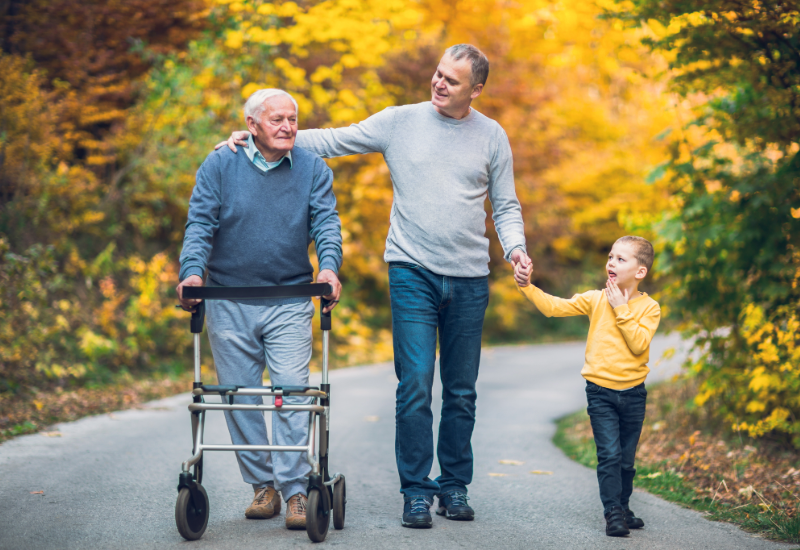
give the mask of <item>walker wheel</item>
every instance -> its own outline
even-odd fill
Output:
[[[333,512],[333,524],[335,529],[339,530],[344,528],[346,507],[346,492],[345,477],[341,476],[340,480],[334,485],[333,494],[333,504],[332,508]]]
[[[199,503],[194,500],[191,490],[185,487],[180,490],[178,498],[176,502],[175,515],[176,523],[178,531],[186,540],[196,540],[200,539],[206,530],[209,516],[209,502],[207,494],[204,488],[198,482],[196,485],[197,491],[202,497]]]
[[[330,501],[328,489],[321,491],[316,488],[312,488],[308,494],[308,500],[306,514],[306,528],[309,538],[314,542],[321,542],[325,540],[328,531],[330,520]]]

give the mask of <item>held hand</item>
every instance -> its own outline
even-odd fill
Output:
[[[607,299],[612,308],[616,308],[624,304],[627,304],[629,300],[629,295],[627,289],[622,292],[613,280],[608,279],[606,283],[606,289]]]
[[[515,249],[512,253],[510,258],[512,265],[516,268],[519,263],[523,267],[527,267],[532,266],[532,261],[524,251],[520,249]]]
[[[327,313],[334,309],[338,303],[342,287],[336,274],[331,269],[324,269],[317,275],[317,283],[329,283],[334,291],[330,294],[322,297],[327,300],[331,303],[323,309],[323,313]]]
[[[530,284],[531,277],[533,270],[532,262],[525,252],[520,249],[515,249],[511,255],[511,262],[514,269],[514,274],[515,280],[520,287],[524,287]]]
[[[522,267],[522,264],[517,264],[514,269],[514,277],[516,282],[520,287],[524,287],[528,286],[531,282],[531,278],[533,270],[532,264],[530,264],[526,267]]]
[[[180,304],[183,309],[187,311],[194,312],[194,306],[201,301],[197,299],[183,299],[182,292],[184,287],[187,286],[202,287],[204,283],[202,278],[196,275],[191,275],[185,279],[175,288],[178,295]]]
[[[247,147],[247,141],[250,135],[249,131],[234,131],[228,139],[219,143],[215,146],[215,150],[216,150],[227,144],[227,145],[235,154],[237,151],[236,146],[238,145],[243,147]]]

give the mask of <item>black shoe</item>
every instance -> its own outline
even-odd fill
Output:
[[[463,492],[455,490],[439,496],[439,506],[436,512],[438,515],[445,516],[447,519],[465,521],[472,521],[474,518],[474,510],[467,504],[468,496]]]
[[[432,503],[425,497],[420,496],[414,497],[410,500],[405,502],[402,520],[402,526],[413,528],[432,528],[432,520],[429,509]]]
[[[619,506],[614,506],[605,514],[606,524],[606,532],[607,536],[619,537],[628,535],[630,532],[625,522],[625,511]]]
[[[628,508],[625,512],[624,520],[628,529],[639,529],[644,527],[644,523],[642,519],[636,517],[633,511]]]

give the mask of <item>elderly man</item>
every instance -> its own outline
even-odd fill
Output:
[[[255,92],[245,103],[244,116],[251,135],[241,156],[223,148],[209,155],[198,171],[190,203],[177,290],[183,307],[190,310],[198,301],[181,297],[184,286],[201,286],[207,269],[209,286],[259,286],[303,284],[313,281],[313,269],[308,256],[308,245],[314,240],[320,269],[317,282],[330,283],[334,290],[327,298],[337,303],[341,289],[337,276],[342,258],[341,226],[332,189],[333,174],[320,157],[295,145],[297,129],[297,102],[283,90],[266,89]],[[207,305],[208,333],[220,385],[261,386],[266,363],[272,385],[308,385],[314,307],[308,298],[288,299],[211,301]],[[310,467],[301,453],[236,452],[243,480],[252,485],[256,495],[244,514],[248,518],[266,519],[281,513],[280,491],[287,502],[286,526],[291,529],[305,529],[306,487]],[[225,417],[233,444],[269,445],[263,413],[256,411],[225,411]],[[307,415],[301,412],[273,413],[273,437],[277,445],[305,445],[307,437]],[[237,403],[261,403],[261,396],[239,397]],[[286,403],[306,403],[308,398],[287,396]]]
[[[521,210],[515,193],[511,148],[503,128],[469,106],[481,94],[489,73],[489,59],[473,45],[461,44],[448,48],[431,78],[431,102],[388,108],[348,128],[300,131],[297,143],[323,157],[382,152],[390,171],[395,193],[384,259],[388,262],[393,328],[395,369],[399,382],[396,395],[396,458],[404,499],[403,526],[418,528],[432,527],[429,508],[438,494],[438,514],[454,520],[473,520],[474,512],[467,502],[467,488],[473,476],[472,434],[475,420],[476,382],[479,368],[483,322],[488,300],[488,240],[485,236],[484,204],[487,194],[492,205],[494,222],[508,261],[528,266]],[[434,456],[431,403],[438,331],[440,350],[440,373],[444,389],[437,450],[441,474],[435,481],[429,478]],[[248,134],[236,131],[227,144],[232,148]]]

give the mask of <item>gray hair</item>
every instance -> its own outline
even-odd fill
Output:
[[[247,100],[244,106],[244,112],[245,122],[249,116],[258,122],[265,109],[265,101],[275,96],[284,95],[288,97],[294,105],[297,113],[299,112],[298,104],[294,98],[286,91],[279,89],[260,89],[253,93]]]
[[[485,54],[473,45],[467,44],[458,44],[447,48],[445,53],[450,55],[451,58],[457,61],[467,57],[471,64],[471,74],[470,83],[473,87],[479,84],[485,85],[489,74],[489,61]]]

